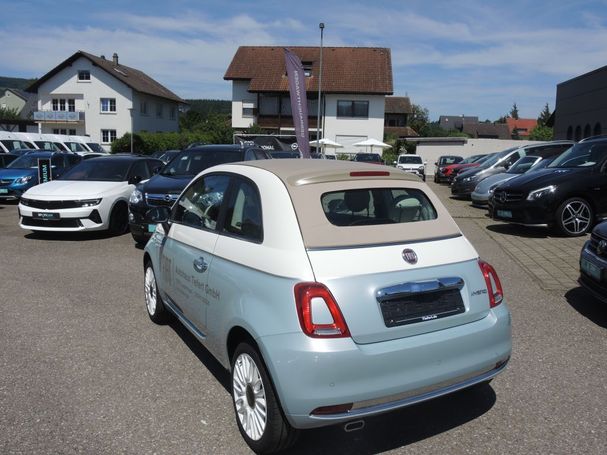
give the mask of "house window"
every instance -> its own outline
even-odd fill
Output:
[[[163,106],[161,103],[157,103],[156,106],[156,117],[158,118],[162,118],[163,116]]]
[[[90,81],[91,77],[90,72],[89,70],[79,70],[78,73],[78,80],[79,82],[84,81]]]
[[[594,127],[594,130],[593,135],[597,136],[602,134],[602,130],[601,125],[600,123],[596,123]]]
[[[115,113],[116,111],[116,99],[114,98],[102,98],[100,99],[101,111],[103,113]]]
[[[278,96],[261,94],[259,98],[259,113],[262,115],[278,115],[279,111],[279,100]]]
[[[60,129],[56,128],[54,129],[53,130],[53,134],[58,134],[65,135],[67,134],[67,130],[65,129]],[[74,134],[75,136],[75,133]]]
[[[369,101],[358,101],[342,100],[338,100],[337,109],[337,117],[362,118],[368,118],[369,106]]]
[[[66,99],[59,99],[55,98],[53,99],[52,100],[52,110],[55,111],[66,111]]]
[[[69,99],[67,100],[68,104],[68,111],[71,112],[75,112],[75,100],[73,99]]]
[[[101,142],[105,144],[108,144],[116,140],[117,135],[116,134],[116,130],[112,129],[102,129],[101,132]]]
[[[147,115],[148,113],[147,106],[147,102],[145,101],[141,101],[140,104],[140,111],[141,115]]]
[[[573,137],[573,130],[572,126],[569,126],[567,130],[566,138],[569,140],[571,140]]]
[[[76,129],[69,129],[68,134],[71,135],[76,135]]]
[[[176,118],[176,109],[175,107],[171,107],[170,110],[170,118],[171,120],[175,120]]]

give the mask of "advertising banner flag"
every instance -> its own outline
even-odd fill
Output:
[[[310,154],[308,128],[308,119],[306,89],[305,78],[302,64],[299,58],[293,53],[285,48],[285,61],[289,85],[292,115],[297,139],[297,142],[303,158],[311,158]]]

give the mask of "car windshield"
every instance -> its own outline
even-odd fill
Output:
[[[94,158],[89,160],[83,161],[69,170],[60,177],[61,180],[92,181],[115,181],[113,182],[125,181],[127,173],[132,162],[131,160],[113,159],[104,158]]]
[[[381,158],[379,154],[364,153],[360,153],[356,155],[355,159],[356,161],[365,162],[381,162]]]
[[[241,161],[243,158],[243,152],[236,150],[210,150],[200,151],[193,150],[182,152],[165,165],[160,174],[166,176],[195,176],[200,172],[212,166],[225,163]]]
[[[462,161],[462,158],[457,156],[444,156],[440,158],[438,162],[439,165],[445,165],[454,164],[458,163]]]
[[[422,164],[422,160],[421,156],[415,155],[400,155],[398,159],[398,163],[401,164]]]
[[[532,168],[541,158],[534,156],[526,156],[521,158],[513,164],[507,172],[509,174],[522,174],[526,172]]]
[[[22,149],[27,148],[26,144],[23,142],[19,140],[1,140],[2,144],[10,151],[14,150],[15,149]]]
[[[64,142],[65,145],[73,152],[81,152],[88,151],[85,146],[81,143],[75,142]]]
[[[480,165],[481,168],[487,168],[492,166],[500,161],[504,158],[511,152],[517,149],[519,147],[513,147],[508,149],[488,155],[483,160],[479,160],[478,163],[482,163]]]
[[[321,197],[323,210],[329,222],[336,226],[377,225],[432,220],[437,218],[436,210],[428,198],[421,190],[409,188],[375,188],[371,189],[354,189],[324,193]]]
[[[489,155],[475,155],[468,157],[463,160],[459,163],[457,164],[468,164],[472,163],[479,162],[487,157]]]
[[[37,155],[27,154],[21,156],[9,164],[6,168],[23,169],[30,168],[34,168],[38,167],[38,159],[49,159],[51,156],[43,156]]]
[[[591,143],[579,143],[570,148],[554,160],[547,168],[577,168],[594,166],[605,161],[607,157],[607,142]]]
[[[101,153],[105,153],[105,151],[101,145],[97,143],[87,143],[87,144],[92,151],[95,152]]]

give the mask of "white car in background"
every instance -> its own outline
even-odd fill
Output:
[[[65,173],[60,179],[37,185],[24,193],[19,204],[20,227],[31,231],[92,231],[107,230],[116,235],[124,233],[128,230],[128,200],[137,183],[147,179],[164,164],[158,159],[134,155],[111,155],[104,157],[92,158],[82,162]]]
[[[427,163],[423,161],[422,157],[418,155],[412,154],[402,154],[398,156],[398,159],[394,163],[397,168],[409,173],[412,173],[418,176],[425,182],[425,167]]]

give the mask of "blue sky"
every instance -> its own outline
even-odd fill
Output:
[[[115,51],[123,64],[142,70],[184,98],[231,99],[231,85],[223,76],[237,48],[242,45],[317,46],[320,40],[318,22],[325,22],[324,46],[385,46],[391,49],[395,95],[409,96],[413,102],[429,109],[431,120],[441,115],[476,115],[483,119],[494,120],[507,113],[516,101],[521,117],[537,117],[547,102],[553,110],[556,93],[556,84],[607,64],[607,0],[595,1],[435,1],[431,0],[373,1],[277,1],[271,0],[241,1],[150,0],[142,1],[30,0],[26,2],[0,0],[2,15],[0,30],[0,76],[39,77],[79,49],[110,58]]]

